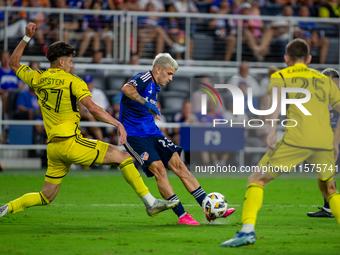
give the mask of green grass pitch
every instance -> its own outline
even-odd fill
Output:
[[[215,224],[207,224],[201,208],[197,204],[195,200],[186,190],[178,178],[172,175],[168,177],[185,208],[202,224],[198,226],[185,226],[177,224],[177,217],[171,210],[164,212],[153,218],[147,215],[141,201],[117,171],[71,171],[63,181],[59,194],[53,203],[48,206],[33,207],[14,215],[9,214],[0,219],[0,254],[50,254],[102,254],[106,255],[113,254],[340,254],[340,229],[335,219],[316,219],[305,216],[308,211],[316,211],[322,200],[317,187],[316,179],[278,179],[268,185],[265,189],[263,205],[259,213],[256,229],[257,241],[255,245],[236,248],[220,248],[220,243],[235,236],[235,232],[241,228],[241,211],[247,179],[209,178],[197,178],[206,192],[219,192],[225,195],[230,206],[236,207],[236,212],[226,219],[218,219]],[[44,171],[8,171],[0,174],[0,201],[1,205],[28,192],[40,191],[44,181]],[[155,180],[142,176],[150,190],[156,197],[160,198]]]

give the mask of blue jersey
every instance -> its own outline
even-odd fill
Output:
[[[128,98],[127,96],[123,95],[120,105],[120,121],[124,126],[127,133],[127,137],[134,136],[145,137],[154,136],[164,136],[159,128],[155,123],[153,114],[149,111],[147,107],[135,101]],[[157,96],[160,90],[150,70],[146,72],[138,73],[137,75],[131,78],[128,84],[134,87],[138,92],[141,96],[154,105],[156,105],[157,100]]]
[[[4,90],[13,89],[17,89],[18,87],[19,82],[21,81],[10,68],[9,71],[7,71],[2,68],[0,68],[0,81],[1,89]]]
[[[35,93],[31,94],[30,91],[25,90],[21,92],[20,92],[17,98],[16,105],[16,107],[20,106],[24,106],[26,108],[33,110],[39,110],[40,108],[38,101],[38,99]]]

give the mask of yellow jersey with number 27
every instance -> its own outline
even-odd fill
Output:
[[[16,75],[32,88],[33,88],[38,98],[42,113],[45,128],[49,143],[54,137],[62,138],[66,138],[81,134],[79,126],[80,118],[77,102],[87,96],[91,96],[91,94],[86,83],[77,76],[57,68],[50,68],[46,71],[36,70],[32,70],[28,65],[22,65],[17,71]]]

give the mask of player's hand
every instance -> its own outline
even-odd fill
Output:
[[[127,134],[125,129],[123,125],[121,123],[117,126],[117,130],[119,137],[120,141],[119,139],[119,145],[124,145],[126,143],[127,139]]]
[[[36,28],[36,24],[31,22],[26,26],[26,36],[30,37],[31,38],[34,36]]]
[[[275,145],[277,137],[276,138],[276,133],[269,133],[269,134],[266,141],[268,153],[269,151],[270,153],[274,150],[276,149]]]
[[[147,101],[144,105],[150,110],[150,112],[157,115],[156,118],[156,119],[160,120],[160,112],[159,108],[154,105],[151,103]]]

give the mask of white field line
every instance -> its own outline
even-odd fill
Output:
[[[50,205],[55,206],[84,206],[103,207],[143,207],[145,206],[141,203],[142,204],[92,204],[88,205],[80,204],[63,204],[53,203]],[[262,207],[317,207],[321,206],[321,204],[317,205],[282,205],[277,204],[273,205],[262,205]],[[197,204],[185,204],[182,206],[189,207],[193,207],[200,206]],[[228,207],[239,207],[243,205],[237,204],[228,204]],[[5,202],[0,203],[0,205],[3,204],[7,203]]]
[[[54,205],[53,203],[50,205],[59,206],[84,206],[103,207],[132,207],[136,206],[139,207],[143,207],[145,206],[141,203],[142,204],[92,204],[88,205],[80,204],[59,204],[55,203]],[[282,205],[277,204],[273,205],[261,205],[264,207],[317,207],[322,205]],[[228,204],[228,207],[239,207],[243,205],[237,204]],[[185,207],[190,206],[188,207],[196,206],[200,206],[197,204],[184,204]]]

